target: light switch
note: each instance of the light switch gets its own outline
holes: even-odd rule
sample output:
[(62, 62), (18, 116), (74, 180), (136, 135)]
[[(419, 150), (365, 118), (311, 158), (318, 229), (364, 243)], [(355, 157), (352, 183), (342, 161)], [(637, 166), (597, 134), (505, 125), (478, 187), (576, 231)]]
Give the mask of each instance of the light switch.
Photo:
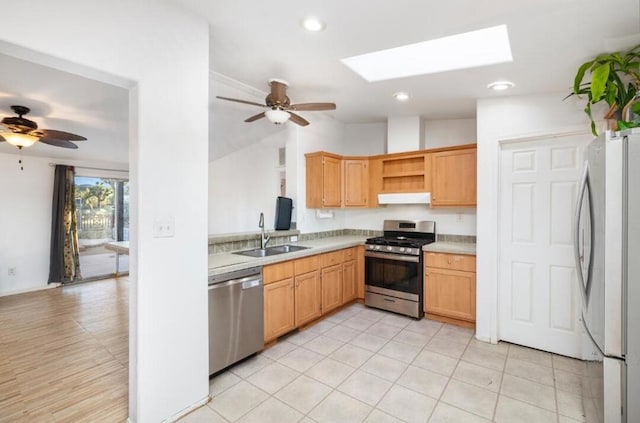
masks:
[(155, 238), (174, 237), (174, 217), (165, 217), (163, 218), (156, 218), (154, 221), (154, 229), (153, 233)]

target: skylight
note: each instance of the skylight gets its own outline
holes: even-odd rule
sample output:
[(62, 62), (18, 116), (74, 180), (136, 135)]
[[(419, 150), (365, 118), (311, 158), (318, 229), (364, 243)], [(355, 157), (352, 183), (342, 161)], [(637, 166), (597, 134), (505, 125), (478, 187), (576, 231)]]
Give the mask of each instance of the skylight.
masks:
[(380, 51), (347, 58), (340, 60), (346, 65), (365, 79), (371, 82), (476, 67), (513, 61), (506, 24), (492, 27)]

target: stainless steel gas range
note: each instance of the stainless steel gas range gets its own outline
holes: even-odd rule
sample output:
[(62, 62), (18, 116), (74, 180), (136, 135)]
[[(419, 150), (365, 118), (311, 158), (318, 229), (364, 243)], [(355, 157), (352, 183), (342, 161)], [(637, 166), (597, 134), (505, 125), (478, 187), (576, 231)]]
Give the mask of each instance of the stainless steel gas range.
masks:
[(419, 318), (423, 317), (423, 261), (422, 246), (434, 242), (436, 238), (435, 221), (384, 220), (384, 233), (383, 237), (369, 238), (365, 244), (365, 305)]

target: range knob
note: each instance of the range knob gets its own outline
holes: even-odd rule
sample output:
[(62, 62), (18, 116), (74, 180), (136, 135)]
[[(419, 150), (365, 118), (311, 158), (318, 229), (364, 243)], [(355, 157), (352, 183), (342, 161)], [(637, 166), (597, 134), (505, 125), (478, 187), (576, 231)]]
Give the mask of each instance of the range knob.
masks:
[(386, 247), (387, 251), (392, 251), (393, 249), (393, 247), (389, 246)]
[(405, 252), (405, 248), (403, 247), (402, 247), (398, 250), (401, 252)]
[(375, 246), (376, 251), (377, 250), (380, 250), (382, 248), (379, 246)]

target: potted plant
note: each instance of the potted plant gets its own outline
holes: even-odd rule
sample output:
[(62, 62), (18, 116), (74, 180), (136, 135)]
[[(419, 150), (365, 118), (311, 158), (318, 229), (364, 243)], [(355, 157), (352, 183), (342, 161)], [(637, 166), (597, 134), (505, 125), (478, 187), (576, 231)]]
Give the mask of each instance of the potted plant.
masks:
[[(640, 126), (640, 110), (640, 98), (636, 98), (640, 85), (640, 44), (625, 52), (618, 52), (601, 54), (580, 66), (574, 80), (573, 91), (567, 97), (575, 95), (587, 97), (587, 103), (584, 110), (591, 122), (591, 127), (594, 137), (598, 135), (595, 122), (592, 115), (592, 105), (605, 101), (610, 108), (604, 117), (609, 120), (613, 118), (614, 124), (612, 129), (625, 129)], [(589, 81), (583, 82), (588, 71), (590, 75)]]

